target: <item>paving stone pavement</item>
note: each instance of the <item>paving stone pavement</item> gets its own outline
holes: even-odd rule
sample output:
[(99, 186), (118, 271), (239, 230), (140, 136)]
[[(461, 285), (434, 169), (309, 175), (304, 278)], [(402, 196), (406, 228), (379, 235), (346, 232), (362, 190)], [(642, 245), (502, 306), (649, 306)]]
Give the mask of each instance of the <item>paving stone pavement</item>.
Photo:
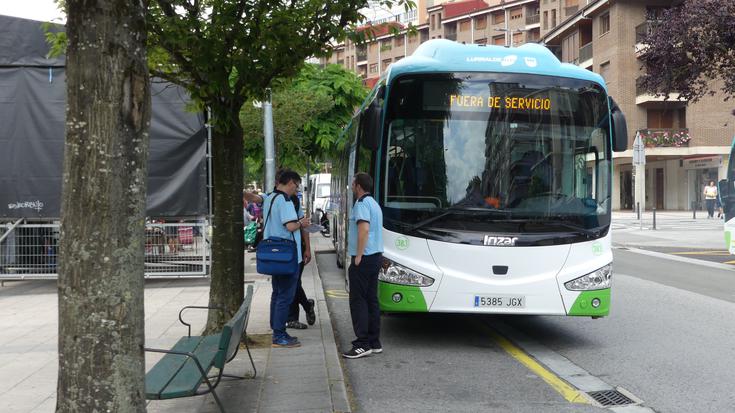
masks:
[[(255, 378), (223, 381), (216, 390), (228, 412), (351, 412), (331, 324), (315, 259), (305, 267), (302, 282), (307, 296), (316, 300), (317, 323), (305, 330), (289, 331), (300, 338), (303, 347), (292, 349), (271, 349), (269, 324), (270, 278), (256, 273), (253, 254), (246, 254), (245, 282), (255, 287), (247, 333), (257, 340), (251, 351), (258, 373)], [(58, 309), (55, 281), (42, 280), (5, 282), (0, 289), (0, 411), (10, 413), (45, 413), (54, 411), (56, 398)], [(178, 320), (179, 309), (187, 305), (208, 305), (209, 279), (147, 280), (145, 292), (146, 347), (169, 348), (188, 331)], [(219, 412), (211, 395), (180, 399), (148, 402), (148, 412)], [(225, 368), (226, 374), (253, 375), (245, 348)], [(192, 322), (192, 333), (200, 332), (206, 321), (206, 312), (192, 310), (184, 317)], [(314, 252), (331, 249), (331, 241), (316, 233), (311, 239)], [(162, 355), (149, 352), (146, 356), (146, 369), (151, 368)]]

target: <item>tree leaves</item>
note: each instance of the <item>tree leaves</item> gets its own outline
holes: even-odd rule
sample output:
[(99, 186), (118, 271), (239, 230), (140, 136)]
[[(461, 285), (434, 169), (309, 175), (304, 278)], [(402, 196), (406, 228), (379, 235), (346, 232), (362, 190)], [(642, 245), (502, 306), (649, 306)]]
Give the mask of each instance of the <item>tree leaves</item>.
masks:
[[(304, 172), (308, 161), (312, 164), (329, 159), (335, 154), (336, 142), (342, 130), (350, 120), (355, 109), (366, 97), (367, 91), (362, 82), (354, 73), (336, 65), (330, 65), (323, 69), (311, 64), (304, 66), (295, 79), (275, 81), (276, 89), (273, 94), (273, 107), (274, 129), (276, 140), (277, 163)], [(262, 174), (263, 156), (263, 117), (262, 110), (246, 103), (241, 113), (240, 117), (245, 133), (246, 170), (247, 178), (256, 179)]]
[(715, 94), (711, 84), (717, 80), (723, 80), (722, 90), (726, 95), (726, 99), (735, 95), (735, 0), (687, 0), (682, 4), (664, 12), (660, 22), (654, 22), (652, 32), (642, 42), (648, 45), (640, 58), (646, 73), (642, 76), (640, 86), (650, 92), (665, 94), (679, 92), (681, 97), (693, 102), (708, 94)]

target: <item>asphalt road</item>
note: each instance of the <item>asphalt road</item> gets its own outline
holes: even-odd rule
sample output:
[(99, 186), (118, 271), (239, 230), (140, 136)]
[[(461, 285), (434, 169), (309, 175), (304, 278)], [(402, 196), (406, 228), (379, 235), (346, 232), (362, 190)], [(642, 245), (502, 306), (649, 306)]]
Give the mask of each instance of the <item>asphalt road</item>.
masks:
[[(732, 390), (735, 374), (735, 271), (721, 270), (622, 251), (615, 251), (613, 301), (611, 315), (603, 319), (527, 316), (506, 317), (429, 314), (383, 316), (382, 321), (382, 338), (384, 353), (357, 360), (342, 360), (356, 412), (394, 412), (417, 411), (442, 412), (494, 411), (513, 412), (585, 412), (606, 410), (588, 405), (570, 403), (541, 378), (502, 349), (493, 335), (493, 328), (515, 331), (529, 338), (531, 343), (583, 370), (613, 387), (621, 387), (643, 401), (643, 405), (657, 412), (735, 412)], [(347, 299), (338, 291), (344, 291), (343, 273), (335, 267), (333, 254), (321, 254), (317, 258), (340, 351), (348, 349), (353, 336)]]

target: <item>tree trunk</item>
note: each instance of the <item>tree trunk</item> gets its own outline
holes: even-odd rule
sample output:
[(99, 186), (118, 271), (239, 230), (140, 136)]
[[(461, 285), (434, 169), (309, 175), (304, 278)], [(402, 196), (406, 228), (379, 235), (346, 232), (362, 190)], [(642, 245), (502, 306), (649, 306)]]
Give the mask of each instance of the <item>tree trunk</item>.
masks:
[(145, 47), (146, 39), (144, 2), (121, 0), (65, 0), (68, 8), (67, 89), (66, 137), (65, 143), (58, 292), (59, 302), (59, 367), (56, 412), (145, 412), (143, 345), (144, 341), (143, 275), (144, 271), (144, 227), (150, 112), (150, 94)]
[(240, 106), (233, 104), (223, 108), (212, 107), (215, 124), (212, 137), (213, 153), (213, 209), (212, 266), (209, 305), (222, 308), (226, 311), (209, 310), (206, 333), (218, 331), (240, 307), (244, 297), (243, 275), (244, 269), (243, 207), (242, 199), (243, 181), (243, 134), (239, 119)]

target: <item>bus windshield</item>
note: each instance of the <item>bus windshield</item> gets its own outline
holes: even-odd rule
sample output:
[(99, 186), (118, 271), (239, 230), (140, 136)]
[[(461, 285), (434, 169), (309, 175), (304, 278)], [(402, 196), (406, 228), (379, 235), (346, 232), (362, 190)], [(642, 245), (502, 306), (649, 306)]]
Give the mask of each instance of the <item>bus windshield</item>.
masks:
[[(401, 232), (421, 228), (478, 231), (518, 231), (529, 232), (570, 231), (576, 228), (583, 232), (608, 226), (610, 221), (610, 189), (611, 153), (607, 95), (600, 85), (588, 81), (539, 75), (480, 73), (452, 73), (408, 76), (396, 79), (388, 96), (382, 202), (386, 219), (386, 228)], [(509, 227), (508, 223), (524, 223), (528, 225)]]

